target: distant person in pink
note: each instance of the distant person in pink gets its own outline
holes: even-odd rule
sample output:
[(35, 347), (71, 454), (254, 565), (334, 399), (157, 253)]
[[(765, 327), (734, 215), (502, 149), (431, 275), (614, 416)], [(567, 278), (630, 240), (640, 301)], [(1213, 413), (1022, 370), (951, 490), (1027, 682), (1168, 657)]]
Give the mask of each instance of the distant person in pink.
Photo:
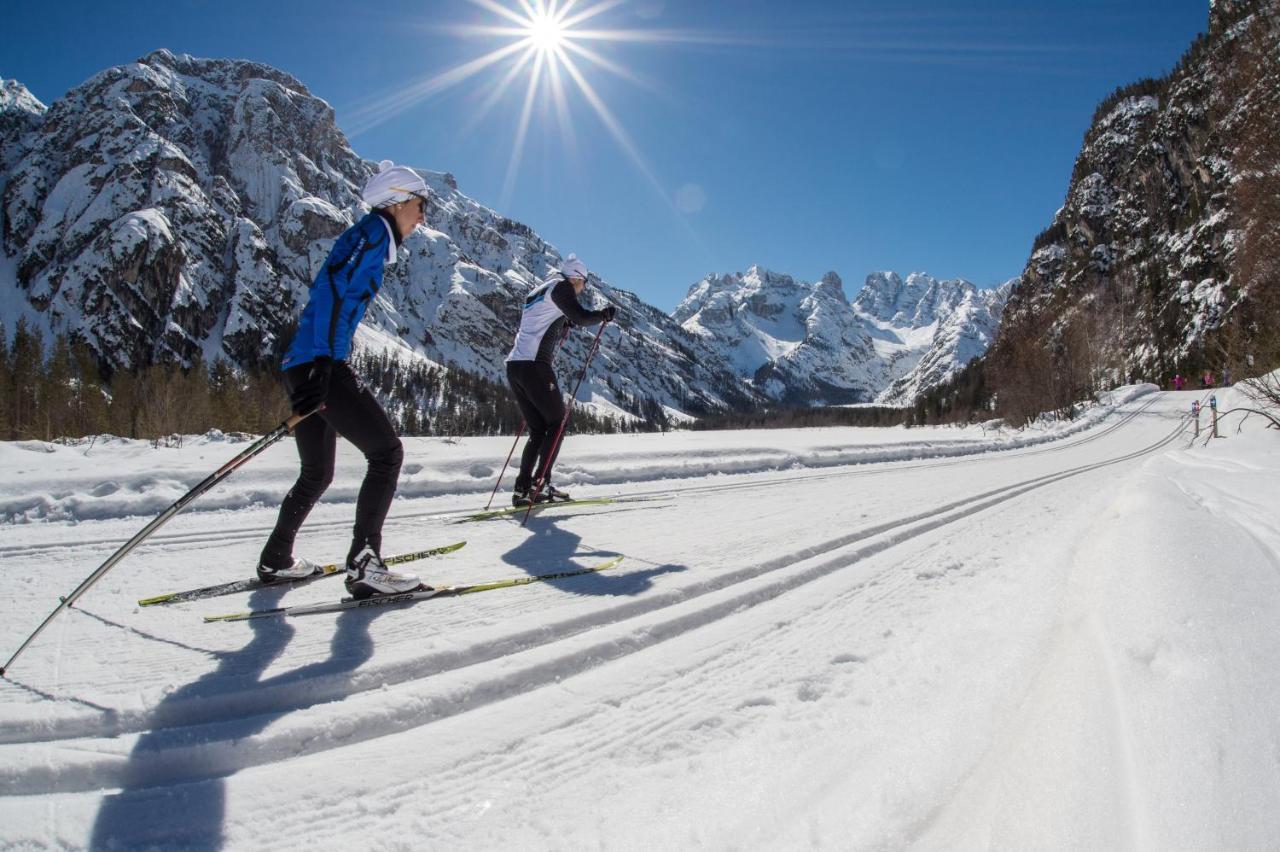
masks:
[(1184, 378), (1179, 374), (1175, 374), (1173, 381), (1174, 386), (1175, 390), (1179, 391), (1183, 390), (1185, 383)]

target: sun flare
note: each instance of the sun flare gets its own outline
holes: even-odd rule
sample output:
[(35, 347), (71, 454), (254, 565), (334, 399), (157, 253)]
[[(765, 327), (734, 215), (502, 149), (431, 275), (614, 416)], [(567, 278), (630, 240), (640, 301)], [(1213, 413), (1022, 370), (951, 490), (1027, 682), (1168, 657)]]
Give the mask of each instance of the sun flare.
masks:
[(614, 110), (589, 78), (594, 72), (604, 72), (660, 94), (661, 88), (633, 72), (608, 54), (620, 46), (707, 43), (721, 43), (721, 36), (690, 31), (616, 28), (601, 24), (630, 0), (466, 0), (496, 21), (453, 25), (444, 28), (458, 36), (490, 42), (489, 52), (408, 85), (351, 113), (352, 136), (388, 120), (419, 102), (468, 83), (481, 96), (462, 133), (472, 132), (493, 111), (503, 109), (513, 120), (512, 147), (498, 205), (507, 206), (522, 170), (524, 149), (533, 125), (553, 123), (566, 152), (575, 152), (583, 113), (573, 110), (574, 102), (582, 104), (662, 198), (675, 205)]
[(535, 49), (543, 53), (551, 53), (560, 48), (565, 39), (565, 31), (560, 20), (545, 12), (537, 12), (529, 21), (527, 29), (527, 36)]

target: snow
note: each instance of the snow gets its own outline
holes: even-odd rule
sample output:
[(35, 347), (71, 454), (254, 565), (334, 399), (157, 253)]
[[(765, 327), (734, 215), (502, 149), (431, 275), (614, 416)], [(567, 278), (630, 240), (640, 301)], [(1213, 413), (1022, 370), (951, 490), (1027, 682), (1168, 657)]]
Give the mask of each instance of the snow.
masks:
[[(121, 563), (33, 644), (0, 684), (0, 847), (92, 848), (786, 849), (1269, 848), (1280, 833), (1277, 701), (1280, 697), (1280, 527), (1274, 522), (1280, 446), (1259, 418), (1227, 417), (1220, 439), (1191, 440), (1186, 414), (1197, 395), (1133, 386), (1109, 396), (1076, 420), (1015, 432), (991, 423), (962, 429), (826, 429), (569, 437), (556, 483), (583, 496), (622, 495), (655, 499), (548, 511), (528, 522), (451, 523), (484, 503), (512, 438), (408, 439), (400, 490), (385, 530), (388, 553), (465, 540), (462, 551), (412, 566), (433, 584), (464, 583), (592, 565), (622, 553), (622, 565), (600, 574), (394, 609), (205, 625), (200, 615), (336, 599), (337, 581), (141, 610), (139, 596), (246, 576), (297, 469), (288, 441), (269, 450), (202, 498)], [(0, 567), (8, 581), (0, 609), (0, 652), (7, 656), (69, 590), (154, 514), (246, 445), (214, 432), (169, 449), (113, 438), (78, 444), (0, 443)], [(335, 482), (299, 537), (299, 553), (328, 560), (344, 553), (362, 462), (343, 444)], [(1222, 410), (1244, 404), (1233, 389), (1217, 391)]]
[(0, 250), (0, 326), (4, 331), (6, 341), (11, 345), (19, 320), (25, 319), (28, 330), (39, 331), (47, 347), (53, 336), (48, 314), (35, 309), (17, 283), (17, 271), (18, 257), (8, 257)]

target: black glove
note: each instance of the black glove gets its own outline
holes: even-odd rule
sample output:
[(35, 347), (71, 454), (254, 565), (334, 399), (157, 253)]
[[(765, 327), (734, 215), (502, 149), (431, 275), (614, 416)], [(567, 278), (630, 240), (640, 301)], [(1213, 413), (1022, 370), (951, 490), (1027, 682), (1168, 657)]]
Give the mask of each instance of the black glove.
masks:
[(617, 314), (617, 308), (613, 305), (609, 304), (600, 311), (604, 322), (613, 322)]
[(290, 402), (293, 413), (301, 415), (309, 414), (323, 406), (328, 394), (333, 363), (329, 356), (318, 356), (309, 364), (302, 378), (290, 393)]

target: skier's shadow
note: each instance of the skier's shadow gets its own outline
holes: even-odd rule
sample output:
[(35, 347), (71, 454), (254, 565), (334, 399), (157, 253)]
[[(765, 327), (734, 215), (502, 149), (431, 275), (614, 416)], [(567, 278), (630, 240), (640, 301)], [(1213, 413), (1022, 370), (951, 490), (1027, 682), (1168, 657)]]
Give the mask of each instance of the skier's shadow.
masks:
[[(528, 527), (530, 534), (517, 546), (502, 556), (503, 561), (531, 575), (549, 574), (594, 565), (590, 558), (607, 559), (620, 554), (616, 551), (583, 548), (581, 536), (555, 526), (555, 519), (543, 517), (530, 521)], [(687, 570), (687, 566), (671, 564), (658, 565), (642, 571), (627, 570), (625, 558), (617, 573), (606, 571), (545, 581), (550, 585), (574, 594), (608, 596), (637, 596), (650, 589), (656, 576)]]
[[(279, 716), (279, 712), (247, 713), (219, 722), (207, 727), (183, 728), (179, 722), (203, 699), (244, 691), (281, 686), (314, 678), (353, 672), (372, 656), (373, 645), (368, 626), (385, 610), (347, 610), (338, 615), (328, 658), (264, 680), (260, 676), (282, 655), (296, 630), (282, 619), (249, 620), (254, 638), (240, 650), (219, 655), (218, 667), (194, 682), (171, 693), (153, 709), (149, 731), (140, 736), (122, 773), (124, 779), (120, 791), (104, 798), (93, 827), (89, 849), (102, 850), (149, 848), (220, 849), (225, 845), (226, 779), (238, 770), (211, 766), (205, 779), (176, 784), (148, 773), (149, 757), (172, 747), (237, 741), (261, 732)], [(249, 596), (249, 609), (278, 607), (284, 589), (261, 589)], [(199, 776), (199, 768), (186, 767), (184, 772)]]

